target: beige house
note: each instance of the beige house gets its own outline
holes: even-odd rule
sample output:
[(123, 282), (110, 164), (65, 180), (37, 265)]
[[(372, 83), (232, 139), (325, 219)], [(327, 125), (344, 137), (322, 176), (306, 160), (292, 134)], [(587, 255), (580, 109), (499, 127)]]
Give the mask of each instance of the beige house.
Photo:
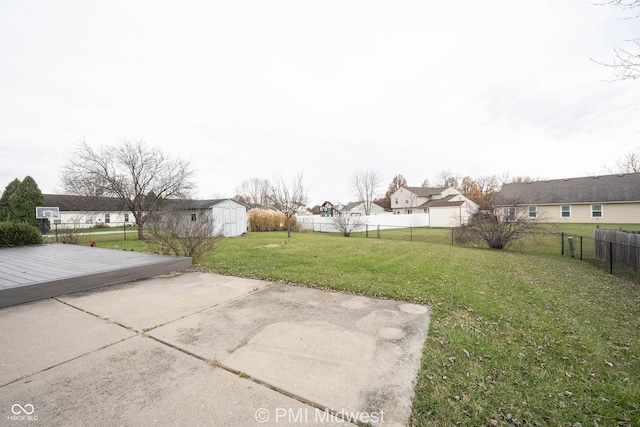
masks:
[(538, 181), (527, 183), (516, 183), (504, 184), (496, 199), (496, 207), (504, 209), (526, 209), (527, 215), (531, 218), (538, 218), (543, 222), (603, 223), (640, 223), (640, 173), (623, 174)]
[(452, 187), (441, 187), (437, 188), (429, 187), (401, 187), (390, 196), (391, 207), (394, 214), (412, 214), (425, 213), (429, 215), (428, 220), (428, 226), (435, 227), (454, 227), (466, 224), (473, 213), (477, 211), (478, 205), (465, 197), (459, 191)]

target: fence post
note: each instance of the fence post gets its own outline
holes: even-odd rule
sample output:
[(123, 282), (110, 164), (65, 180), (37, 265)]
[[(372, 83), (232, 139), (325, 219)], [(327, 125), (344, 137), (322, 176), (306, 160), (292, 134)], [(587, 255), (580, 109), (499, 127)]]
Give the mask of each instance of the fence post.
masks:
[(412, 233), (413, 227), (410, 227), (410, 241), (413, 241), (412, 237)]
[(569, 245), (569, 249), (571, 256), (571, 257), (575, 257), (574, 238), (573, 236), (568, 236), (567, 238)]
[(365, 238), (368, 238), (369, 237), (368, 230), (368, 224), (365, 224)]
[(561, 233), (561, 240), (562, 238), (561, 245), (561, 255), (564, 255), (564, 234), (566, 233), (562, 232)]
[(611, 241), (609, 241), (609, 252), (610, 270), (610, 274), (613, 274), (613, 242)]
[(580, 236), (580, 259), (582, 262), (583, 258), (583, 236)]
[(378, 223), (377, 228), (377, 238), (380, 239), (380, 226)]
[(123, 228), (124, 238), (125, 242), (127, 240), (126, 235), (126, 223), (123, 223)]

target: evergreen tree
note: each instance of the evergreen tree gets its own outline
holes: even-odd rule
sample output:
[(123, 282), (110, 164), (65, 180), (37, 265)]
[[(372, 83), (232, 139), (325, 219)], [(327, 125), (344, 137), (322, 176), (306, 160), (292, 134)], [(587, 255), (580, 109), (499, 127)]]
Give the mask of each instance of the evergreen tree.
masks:
[(21, 182), (16, 178), (7, 185), (5, 189), (0, 198), (0, 221), (10, 221), (13, 217), (9, 201), (14, 194), (18, 187)]
[(43, 206), (44, 202), (44, 197), (35, 180), (31, 177), (27, 175), (19, 184), (16, 190), (9, 200), (9, 205), (11, 212), (11, 221), (24, 222), (39, 228), (45, 228), (41, 231), (45, 232), (48, 227), (48, 220), (45, 220), (47, 223), (45, 227), (41, 227), (42, 223), (40, 219), (36, 219), (35, 214), (37, 206)]

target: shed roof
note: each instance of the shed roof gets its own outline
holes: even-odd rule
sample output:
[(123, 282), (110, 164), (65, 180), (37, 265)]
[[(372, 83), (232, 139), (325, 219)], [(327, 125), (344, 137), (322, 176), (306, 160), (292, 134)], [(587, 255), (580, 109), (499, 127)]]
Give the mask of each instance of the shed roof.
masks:
[(504, 184), (496, 199), (496, 205), (500, 206), (518, 204), (547, 204), (625, 202), (640, 202), (640, 173), (623, 174), (585, 177), (539, 181), (527, 183), (516, 183)]
[(221, 203), (227, 201), (231, 201), (245, 207), (247, 207), (246, 205), (235, 200), (226, 198), (224, 199), (211, 199), (203, 200), (181, 199), (170, 199), (166, 202), (180, 209), (192, 210), (203, 209), (208, 209)]

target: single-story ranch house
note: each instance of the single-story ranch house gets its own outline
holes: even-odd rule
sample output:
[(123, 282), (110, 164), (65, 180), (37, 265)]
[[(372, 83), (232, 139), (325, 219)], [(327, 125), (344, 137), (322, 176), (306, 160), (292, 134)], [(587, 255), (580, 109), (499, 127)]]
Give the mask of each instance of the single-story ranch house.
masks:
[(59, 220), (59, 224), (66, 225), (72, 225), (76, 228), (86, 228), (98, 225), (105, 225), (116, 224), (121, 227), (124, 224), (134, 226), (135, 222), (133, 215), (127, 208), (125, 204), (118, 198), (51, 194), (44, 194), (44, 205), (48, 207), (58, 207), (60, 216)]
[[(60, 219), (55, 221), (62, 226), (71, 226), (75, 228), (84, 228), (96, 226), (112, 226), (135, 225), (135, 220), (132, 214), (120, 199), (111, 197), (103, 197), (45, 194), (44, 199), (45, 207), (59, 207)], [(172, 201), (184, 212), (185, 220), (196, 221), (204, 214), (211, 215), (216, 220), (224, 237), (230, 237), (242, 235), (247, 232), (247, 206), (231, 199), (214, 199), (212, 200), (186, 200)]]
[(621, 174), (538, 181), (526, 183), (516, 183), (504, 184), (497, 197), (495, 205), (499, 208), (514, 208), (525, 209), (530, 218), (538, 218), (546, 222), (605, 223), (640, 223), (640, 173)]
[[(365, 201), (358, 201), (356, 202), (351, 202), (344, 206), (339, 212), (343, 215), (365, 215)], [(387, 211), (382, 204), (375, 202), (371, 202), (370, 215), (386, 214), (391, 212)]]
[(472, 214), (478, 210), (478, 205), (461, 194), (459, 191), (452, 187), (441, 187), (437, 188), (427, 187), (411, 187), (405, 186), (400, 188), (390, 196), (391, 207), (394, 214), (410, 214), (425, 213), (429, 214), (429, 227), (453, 227), (462, 225), (467, 223)]

